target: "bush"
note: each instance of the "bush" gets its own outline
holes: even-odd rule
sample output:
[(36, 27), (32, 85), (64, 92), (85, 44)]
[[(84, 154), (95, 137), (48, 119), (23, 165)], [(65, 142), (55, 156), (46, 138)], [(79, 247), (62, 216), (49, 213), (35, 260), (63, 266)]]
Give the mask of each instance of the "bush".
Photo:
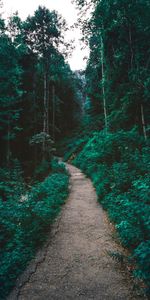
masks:
[(150, 293), (150, 271), (149, 273), (150, 267), (150, 240), (146, 240), (138, 245), (138, 247), (134, 250), (133, 255), (137, 262), (137, 267), (135, 271), (135, 275), (139, 278), (143, 280), (145, 280), (144, 281), (146, 285), (146, 294), (149, 295)]

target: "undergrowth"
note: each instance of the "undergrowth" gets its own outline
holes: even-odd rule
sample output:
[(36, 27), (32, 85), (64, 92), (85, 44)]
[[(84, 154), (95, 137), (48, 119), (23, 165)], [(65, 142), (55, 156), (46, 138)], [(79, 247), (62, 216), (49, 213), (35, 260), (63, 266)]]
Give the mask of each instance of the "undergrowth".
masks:
[[(108, 133), (107, 137), (103, 131), (93, 132), (93, 134), (84, 144), (77, 136), (78, 152), (75, 144), (75, 158), (73, 162), (76, 166), (82, 169), (92, 180), (96, 189), (99, 201), (107, 211), (110, 219), (115, 225), (122, 244), (130, 250), (132, 261), (136, 262), (136, 268), (134, 268), (134, 275), (141, 279), (145, 282), (145, 290), (148, 295), (150, 291), (150, 217), (150, 177), (148, 171), (150, 167), (149, 145), (145, 143), (143, 139), (134, 128), (130, 131), (125, 131), (121, 130), (115, 133)], [(74, 144), (70, 145), (73, 154)]]
[(101, 125), (101, 117), (97, 116), (91, 116), (90, 114), (86, 114), (79, 124), (79, 127), (78, 127), (68, 136), (62, 140), (57, 144), (57, 155), (59, 156), (63, 156), (64, 161), (66, 161), (68, 160), (72, 161), (78, 153), (82, 150), (84, 145), (86, 144), (93, 135), (94, 132), (100, 129)]
[[(36, 251), (43, 243), (46, 239), (51, 224), (60, 211), (62, 204), (63, 205), (68, 194), (68, 179), (69, 177), (63, 163), (59, 163), (53, 159), (51, 168), (52, 172), (44, 181), (33, 186), (31, 190), (25, 193), (24, 186), (22, 182), (22, 193), (21, 190), (21, 182), (17, 187), (17, 182), (13, 180), (14, 171), (9, 174), (11, 180), (9, 181), (5, 195), (6, 199), (0, 199), (0, 217), (1, 221), (0, 234), (0, 259), (1, 263), (0, 270), (0, 299), (5, 299), (7, 295), (14, 286), (17, 278), (26, 267), (28, 262), (34, 257)], [(6, 170), (1, 170), (1, 176), (5, 174)], [(18, 188), (18, 194), (16, 191)], [(13, 182), (13, 189), (12, 187)]]

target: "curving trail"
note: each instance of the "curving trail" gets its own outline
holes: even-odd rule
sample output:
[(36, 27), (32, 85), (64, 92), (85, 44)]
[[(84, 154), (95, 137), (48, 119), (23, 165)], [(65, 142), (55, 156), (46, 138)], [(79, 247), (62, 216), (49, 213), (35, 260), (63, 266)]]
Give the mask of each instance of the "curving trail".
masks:
[(78, 299), (83, 300), (103, 300), (107, 299), (112, 300), (142, 299), (137, 296), (133, 296), (131, 290), (131, 283), (127, 280), (125, 275), (119, 268), (117, 263), (108, 255), (107, 251), (117, 251), (118, 247), (115, 243), (110, 234), (110, 230), (109, 226), (105, 220), (105, 215), (100, 206), (96, 200), (96, 194), (94, 189), (90, 180), (83, 175), (80, 170), (68, 164), (67, 166), (71, 175), (71, 189), (69, 198), (62, 211), (61, 215), (56, 222), (52, 231), (53, 233), (47, 244), (38, 254), (36, 259), (29, 267), (26, 272), (24, 283), (19, 282), (17, 287), (9, 297), (12, 300), (18, 299), (23, 300), (74, 300)]

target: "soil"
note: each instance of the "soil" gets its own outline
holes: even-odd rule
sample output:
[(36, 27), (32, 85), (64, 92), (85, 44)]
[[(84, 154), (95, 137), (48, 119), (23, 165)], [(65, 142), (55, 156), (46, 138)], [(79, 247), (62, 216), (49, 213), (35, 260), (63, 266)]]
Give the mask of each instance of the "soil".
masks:
[(13, 300), (17, 299), (22, 300), (74, 300), (78, 299), (83, 300), (127, 300), (142, 299), (141, 296), (136, 295), (132, 282), (124, 270), (109, 254), (111, 252), (120, 253), (122, 250), (113, 237), (106, 215), (97, 201), (96, 193), (90, 180), (83, 175), (80, 170), (71, 165), (67, 165), (70, 175), (70, 195), (62, 210), (61, 214), (54, 225), (49, 236), (47, 244), (39, 251), (36, 258), (29, 266), (23, 276), (19, 279), (15, 288), (8, 298), (9, 300)]

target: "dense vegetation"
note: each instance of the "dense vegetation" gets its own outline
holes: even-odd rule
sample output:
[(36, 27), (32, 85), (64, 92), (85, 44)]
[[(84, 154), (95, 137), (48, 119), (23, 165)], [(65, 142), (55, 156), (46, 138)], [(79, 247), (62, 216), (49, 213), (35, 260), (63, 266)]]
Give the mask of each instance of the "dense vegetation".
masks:
[(54, 11), (50, 11), (44, 7), (39, 7), (32, 16), (23, 22), (16, 13), (6, 22), (0, 14), (0, 135), (0, 225), (0, 275), (0, 298), (4, 300), (15, 283), (16, 278), (25, 268), (30, 259), (34, 257), (36, 251), (44, 242), (51, 223), (57, 215), (67, 196), (68, 190), (68, 175), (63, 165), (52, 159), (56, 151), (55, 143), (71, 129), (74, 124), (73, 115), (79, 107), (76, 86), (79, 85), (79, 81), (66, 62), (64, 58), (70, 50), (70, 45), (63, 40), (64, 32), (67, 28), (65, 21)]
[[(68, 177), (63, 167), (52, 161), (52, 157), (55, 152), (63, 154), (66, 160), (70, 159), (92, 179), (100, 202), (107, 211), (110, 218), (114, 223), (122, 244), (130, 250), (130, 257), (131, 269), (135, 276), (143, 280), (145, 293), (150, 294), (150, 188), (150, 178), (149, 174), (150, 160), (149, 146), (150, 112), (150, 19), (150, 2), (146, 0), (89, 0), (75, 0), (80, 10), (79, 24), (82, 29), (84, 42), (90, 45), (90, 54), (84, 76), (84, 72), (73, 73), (64, 58), (71, 49), (69, 43), (64, 42), (64, 34), (67, 29), (66, 23), (55, 11), (51, 12), (44, 7), (39, 7), (33, 16), (22, 22), (17, 14), (12, 15), (7, 25), (1, 15), (0, 22), (0, 137), (2, 146), (0, 150), (0, 159), (1, 167), (0, 171), (1, 241), (2, 248), (1, 255), (3, 262), (1, 270), (3, 276), (2, 283), (3, 298), (14, 284), (16, 278), (25, 267), (28, 260), (32, 258), (36, 250), (44, 240), (49, 225), (59, 210), (67, 194)], [(92, 12), (90, 20), (86, 21), (87, 11), (90, 7)], [(68, 133), (77, 127), (78, 127), (68, 139)]]
[(40, 162), (51, 158), (53, 147), (53, 142), (65, 135), (74, 125), (74, 113), (78, 107), (78, 98), (76, 90), (79, 81), (66, 62), (64, 58), (71, 50), (71, 44), (64, 42), (64, 35), (66, 29), (67, 31), (67, 26), (64, 20), (54, 11), (51, 12), (44, 7), (39, 7), (33, 17), (28, 17), (26, 21), (22, 22), (17, 13), (12, 16), (6, 25), (1, 15), (0, 22), (0, 103), (1, 108), (0, 117), (0, 136), (1, 140), (0, 159), (0, 163), (4, 165), (9, 165), (14, 157), (19, 159), (26, 173), (29, 177), (31, 173)]

